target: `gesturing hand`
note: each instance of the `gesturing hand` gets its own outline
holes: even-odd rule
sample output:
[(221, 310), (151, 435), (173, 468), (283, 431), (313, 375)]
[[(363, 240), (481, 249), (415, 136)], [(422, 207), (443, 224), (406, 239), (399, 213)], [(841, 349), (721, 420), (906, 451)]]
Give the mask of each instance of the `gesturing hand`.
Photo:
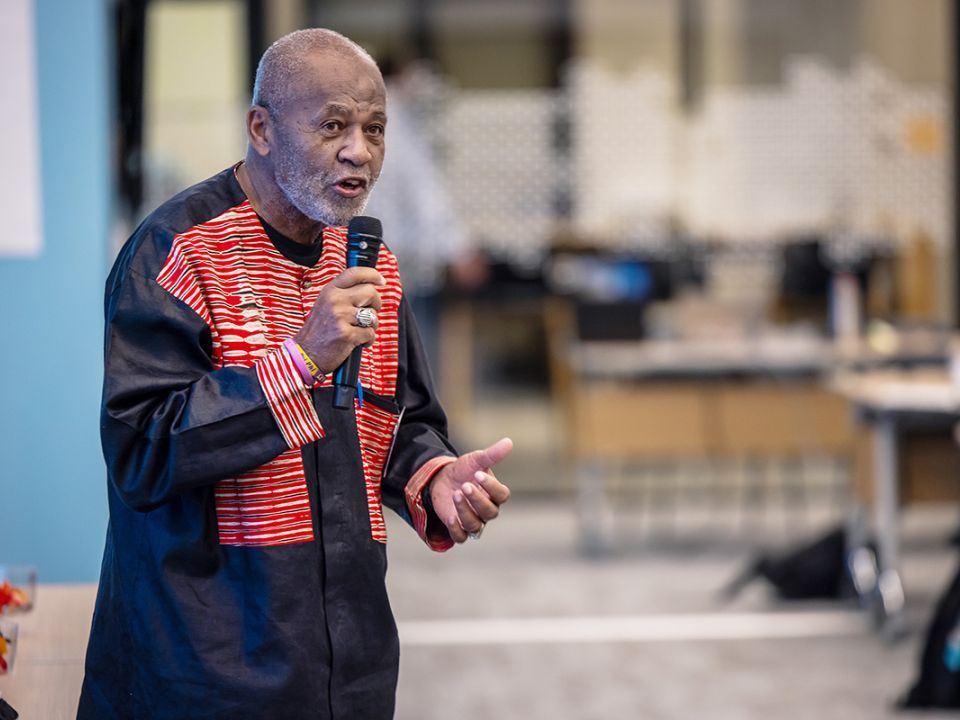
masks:
[(480, 532), (486, 523), (498, 517), (500, 506), (510, 498), (510, 489), (494, 477), (491, 467), (502, 461), (511, 451), (514, 443), (508, 438), (503, 438), (487, 448), (465, 454), (439, 471), (429, 485), (430, 498), (435, 512), (446, 527), (452, 539), (461, 544), (472, 534)]

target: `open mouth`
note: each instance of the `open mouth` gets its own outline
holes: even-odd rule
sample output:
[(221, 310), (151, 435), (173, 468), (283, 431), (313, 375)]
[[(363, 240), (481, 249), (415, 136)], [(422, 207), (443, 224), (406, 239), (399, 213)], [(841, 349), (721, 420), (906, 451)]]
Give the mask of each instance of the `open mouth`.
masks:
[(348, 197), (354, 197), (361, 194), (367, 188), (367, 180), (360, 178), (351, 177), (344, 178), (337, 182), (335, 186), (339, 194)]

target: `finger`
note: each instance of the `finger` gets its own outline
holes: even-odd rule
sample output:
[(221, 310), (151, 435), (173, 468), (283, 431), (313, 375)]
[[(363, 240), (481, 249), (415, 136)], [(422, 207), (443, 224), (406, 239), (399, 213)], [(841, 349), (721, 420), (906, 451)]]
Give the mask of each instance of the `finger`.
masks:
[(379, 314), (375, 311), (372, 318), (370, 326), (360, 326), (358, 319), (358, 313), (365, 306), (356, 307), (351, 305), (344, 313), (344, 317), (348, 318), (348, 322), (352, 327), (368, 330), (376, 330), (379, 326)]
[(356, 326), (352, 326), (351, 329), (353, 331), (352, 336), (353, 346), (355, 347), (359, 346), (368, 347), (372, 346), (376, 339), (375, 328), (361, 328)]
[(491, 502), (498, 506), (503, 504), (510, 498), (511, 492), (508, 486), (499, 481), (493, 474), (479, 471), (475, 474), (474, 478), (478, 485), (485, 491)]
[(344, 289), (366, 283), (372, 284), (378, 286), (384, 286), (386, 282), (382, 275), (373, 268), (357, 266), (358, 267), (348, 268), (334, 279), (331, 284), (335, 287)]
[(465, 483), (461, 488), (466, 499), (472, 510), (481, 521), (485, 523), (495, 519), (499, 514), (499, 507), (492, 500), (483, 489), (472, 483)]
[(359, 346), (369, 347), (376, 339), (376, 324), (368, 328), (364, 328), (357, 326), (355, 317), (356, 309), (354, 308), (352, 313), (345, 311), (338, 313), (338, 329), (343, 342), (347, 344), (350, 349)]
[(358, 332), (366, 333), (375, 331), (379, 324), (379, 313), (374, 309), (373, 324), (366, 328), (359, 325), (357, 315), (362, 306), (355, 306), (351, 304), (338, 305), (335, 309), (335, 315), (337, 320), (340, 324), (340, 331), (347, 335), (352, 335)]
[(474, 451), (464, 456), (469, 462), (471, 471), (475, 472), (480, 470), (484, 471), (497, 464), (507, 457), (513, 448), (513, 444), (511, 438), (503, 438), (492, 445), (485, 449)]
[(469, 503), (466, 496), (463, 492), (458, 490), (454, 494), (454, 502), (457, 512), (459, 523), (465, 533), (479, 532), (483, 527), (485, 521), (476, 513)]
[(457, 515), (453, 515), (447, 519), (444, 523), (452, 540), (457, 543), (464, 543), (468, 538), (467, 534), (461, 525)]
[(370, 307), (379, 312), (382, 305), (382, 299), (374, 284), (370, 283), (362, 283), (342, 290), (340, 296), (336, 300), (355, 309), (363, 307)]

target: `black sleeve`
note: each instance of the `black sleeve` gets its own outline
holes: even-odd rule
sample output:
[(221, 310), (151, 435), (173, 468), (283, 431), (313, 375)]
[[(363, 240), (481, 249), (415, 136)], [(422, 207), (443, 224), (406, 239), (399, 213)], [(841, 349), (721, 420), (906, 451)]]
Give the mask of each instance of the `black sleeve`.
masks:
[(407, 301), (403, 299), (400, 304), (399, 355), (397, 385), (397, 400), (403, 412), (390, 462), (383, 479), (382, 494), (384, 503), (410, 523), (410, 516), (405, 499), (404, 490), (409, 480), (424, 463), (438, 456), (457, 456), (456, 451), (447, 437), (447, 418), (437, 398), (425, 353), (422, 346), (414, 317)]

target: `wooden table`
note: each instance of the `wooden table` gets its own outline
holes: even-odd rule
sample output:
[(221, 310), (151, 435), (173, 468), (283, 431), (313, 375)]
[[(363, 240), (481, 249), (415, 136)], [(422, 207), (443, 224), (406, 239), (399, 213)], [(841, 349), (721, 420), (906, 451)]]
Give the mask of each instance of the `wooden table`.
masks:
[(589, 553), (604, 552), (610, 544), (610, 510), (604, 487), (607, 466), (620, 461), (661, 463), (682, 458), (698, 458), (708, 462), (749, 458), (794, 457), (815, 453), (850, 457), (853, 453), (855, 426), (847, 403), (825, 388), (823, 380), (836, 361), (832, 343), (819, 337), (782, 334), (753, 339), (682, 341), (573, 341), (551, 353), (555, 359), (568, 358), (569, 372), (561, 394), (568, 425), (567, 448), (576, 469), (583, 549)]
[(902, 628), (902, 614), (904, 603), (904, 592), (900, 574), (899, 526), (899, 458), (898, 435), (903, 424), (929, 418), (960, 417), (960, 387), (952, 383), (946, 368), (916, 370), (886, 370), (861, 373), (839, 373), (830, 383), (831, 388), (855, 405), (871, 430), (873, 442), (873, 528), (876, 534), (878, 575), (877, 588), (884, 625), (888, 633), (898, 634)]
[(13, 673), (0, 676), (0, 694), (25, 720), (73, 720), (76, 716), (77, 706), (83, 675), (83, 663), (96, 593), (96, 584), (57, 585), (40, 584), (34, 608), (30, 612), (3, 617), (19, 623), (19, 633), (17, 655)]

